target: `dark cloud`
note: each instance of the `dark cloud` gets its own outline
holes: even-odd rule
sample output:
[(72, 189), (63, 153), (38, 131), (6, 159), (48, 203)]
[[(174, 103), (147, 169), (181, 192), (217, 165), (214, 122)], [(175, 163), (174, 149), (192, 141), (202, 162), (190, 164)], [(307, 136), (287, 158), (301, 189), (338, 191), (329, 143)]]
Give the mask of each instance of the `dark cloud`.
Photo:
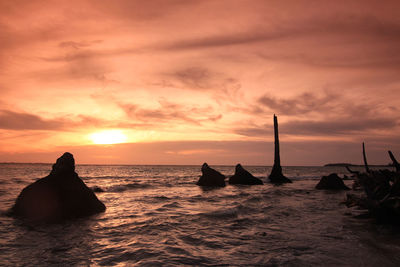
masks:
[(375, 48), (368, 53), (364, 51), (364, 55), (354, 55), (353, 52), (345, 53), (334, 53), (330, 54), (325, 52), (312, 51), (312, 53), (300, 52), (286, 52), (286, 54), (260, 52), (256, 54), (265, 60), (272, 61), (301, 64), (307, 65), (320, 68), (358, 69), (379, 69), (387, 71), (388, 69), (392, 69), (400, 66), (400, 56), (395, 51), (395, 46), (387, 47)]
[(356, 15), (330, 14), (330, 16), (323, 18), (316, 16), (312, 18), (303, 19), (299, 17), (297, 22), (289, 21), (273, 28), (265, 28), (260, 30), (259, 28), (248, 29), (245, 31), (237, 31), (233, 33), (221, 34), (213, 36), (207, 36), (195, 39), (187, 40), (181, 40), (175, 43), (165, 46), (165, 48), (174, 50), (216, 47), (220, 47), (272, 41), (285, 39), (290, 40), (307, 37), (312, 37), (309, 41), (317, 40), (324, 43), (329, 41), (320, 38), (326, 36), (338, 35), (342, 37), (341, 41), (342, 45), (350, 42), (362, 44), (364, 41), (377, 42), (392, 42), (396, 43), (400, 42), (400, 24), (394, 20), (388, 20), (384, 18), (378, 18), (371, 15)]
[(272, 136), (272, 126), (268, 125), (263, 125), (261, 126), (245, 126), (233, 129), (233, 132), (240, 135), (244, 136), (253, 137), (268, 137)]
[(103, 84), (113, 83), (118, 81), (108, 78), (108, 76), (111, 72), (111, 70), (105, 61), (98, 56), (97, 52), (94, 51), (92, 47), (101, 42), (103, 41), (98, 40), (84, 42), (68, 41), (59, 43), (59, 47), (61, 48), (60, 54), (64, 54), (62, 56), (58, 56), (47, 58), (40, 58), (51, 66), (46, 69), (32, 72), (30, 76), (34, 79), (40, 79), (49, 82), (57, 82), (61, 80), (85, 80), (99, 82)]
[(202, 89), (208, 89), (212, 88), (212, 82), (214, 78), (210, 71), (208, 69), (204, 68), (197, 67), (193, 67), (178, 71), (171, 75), (184, 84), (187, 88)]
[[(348, 118), (343, 118), (331, 120), (318, 121), (318, 120), (289, 121), (285, 123), (279, 123), (279, 129), (280, 133), (292, 136), (322, 136), (329, 137), (341, 135), (352, 135), (356, 134), (368, 136), (374, 131), (379, 130), (390, 131), (400, 126), (398, 119), (384, 118), (365, 118), (363, 119), (347, 117)], [(271, 125), (265, 125), (236, 128), (234, 132), (243, 136), (256, 137), (269, 137), (273, 136), (272, 122)]]
[(88, 1), (90, 7), (96, 7), (96, 10), (109, 17), (114, 17), (119, 20), (128, 20), (136, 22), (146, 22), (153, 20), (165, 19), (165, 17), (170, 16), (182, 9), (198, 5), (198, 1), (175, 0), (171, 0), (167, 1), (163, 0), (149, 0), (145, 1), (137, 0), (106, 0), (99, 3), (96, 1)]
[(341, 93), (331, 90), (321, 90), (317, 93), (310, 91), (295, 95), (291, 97), (281, 98), (266, 94), (257, 99), (258, 105), (250, 106), (249, 112), (255, 114), (265, 113), (265, 109), (273, 113), (281, 115), (293, 116), (307, 118), (313, 115), (318, 116), (323, 116), (328, 121), (333, 121), (350, 118), (364, 120), (364, 118), (377, 119), (377, 121), (390, 115), (392, 120), (398, 120), (397, 107), (388, 105), (378, 99), (367, 97), (362, 97), (354, 98), (351, 94)]
[(211, 90), (218, 91), (229, 90), (233, 88), (240, 88), (240, 84), (238, 80), (229, 76), (222, 72), (215, 71), (209, 68), (205, 67), (197, 66), (189, 67), (181, 68), (171, 73), (165, 73), (161, 74), (164, 78), (156, 85), (161, 86), (172, 86), (185, 89), (194, 90)]
[(116, 128), (139, 129), (147, 128), (153, 125), (149, 123), (135, 123), (120, 121), (112, 121), (90, 116), (83, 115), (59, 117), (51, 119), (46, 119), (37, 115), (24, 112), (16, 112), (8, 110), (0, 110), (0, 129), (20, 131), (28, 130), (47, 131), (74, 131), (80, 128), (94, 127), (103, 128)]
[(19, 130), (61, 130), (66, 126), (64, 121), (60, 120), (47, 120), (35, 115), (27, 113), (22, 113), (5, 110), (0, 110), (0, 129)]
[(59, 43), (59, 47), (64, 48), (72, 48), (77, 50), (78, 49), (87, 48), (93, 45), (93, 44), (100, 43), (103, 41), (101, 40), (97, 40), (88, 42), (80, 41), (82, 42), (70, 41), (64, 41)]
[(262, 105), (277, 113), (287, 115), (293, 115), (304, 114), (316, 111), (320, 112), (334, 109), (337, 102), (338, 94), (330, 92), (326, 92), (320, 96), (309, 92), (308, 92), (289, 98), (284, 99), (282, 98), (277, 98), (269, 95), (265, 95), (259, 98), (258, 102)]
[(196, 125), (200, 125), (202, 122), (211, 121), (215, 122), (222, 118), (222, 114), (215, 114), (211, 107), (188, 107), (180, 104), (172, 103), (163, 99), (159, 101), (159, 107), (155, 108), (143, 108), (138, 105), (134, 104), (124, 103), (118, 103), (119, 107), (123, 109), (130, 118), (144, 122), (157, 123), (168, 123), (174, 121), (181, 121)]
[(293, 135), (308, 135), (331, 136), (337, 135), (356, 134), (354, 133), (368, 135), (371, 131), (378, 130), (382, 130), (389, 131), (399, 126), (399, 122), (395, 119), (391, 118), (366, 118), (362, 119), (356, 118), (341, 118), (343, 119), (332, 121), (327, 120), (323, 121), (291, 121), (286, 123), (282, 125), (282, 133)]

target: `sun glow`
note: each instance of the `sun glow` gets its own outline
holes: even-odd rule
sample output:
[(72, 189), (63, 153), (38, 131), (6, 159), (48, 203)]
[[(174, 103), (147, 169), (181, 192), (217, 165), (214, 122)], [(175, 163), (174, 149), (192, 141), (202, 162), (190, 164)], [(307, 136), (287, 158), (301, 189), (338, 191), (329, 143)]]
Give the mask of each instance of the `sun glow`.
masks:
[(113, 144), (122, 143), (126, 142), (128, 138), (127, 137), (121, 130), (106, 130), (104, 131), (92, 133), (89, 137), (94, 144)]

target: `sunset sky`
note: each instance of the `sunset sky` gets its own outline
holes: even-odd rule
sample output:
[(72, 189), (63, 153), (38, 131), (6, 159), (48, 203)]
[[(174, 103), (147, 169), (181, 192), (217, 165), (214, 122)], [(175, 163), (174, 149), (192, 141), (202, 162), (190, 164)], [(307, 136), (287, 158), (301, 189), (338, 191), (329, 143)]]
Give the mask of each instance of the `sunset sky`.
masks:
[[(319, 165), (331, 162), (362, 163), (361, 142), (366, 141), (369, 164), (389, 163), (388, 148), (400, 159), (400, 1), (325, 1), (189, 0), (150, 0), (142, 1), (124, 0), (14, 1), (0, 0), (0, 162), (52, 162), (65, 151), (73, 153), (78, 163), (148, 164), (222, 164), (273, 165), (273, 113), (277, 114), (280, 125), (281, 159), (283, 165)], [(103, 140), (121, 144), (97, 144)]]

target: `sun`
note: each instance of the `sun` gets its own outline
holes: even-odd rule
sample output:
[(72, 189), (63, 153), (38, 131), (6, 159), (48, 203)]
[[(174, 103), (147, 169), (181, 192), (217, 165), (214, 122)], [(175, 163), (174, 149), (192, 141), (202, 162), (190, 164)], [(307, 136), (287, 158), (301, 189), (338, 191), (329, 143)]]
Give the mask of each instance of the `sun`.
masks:
[(97, 132), (90, 134), (89, 139), (95, 144), (113, 144), (122, 143), (126, 142), (128, 138), (127, 137), (121, 130), (105, 130), (103, 131)]

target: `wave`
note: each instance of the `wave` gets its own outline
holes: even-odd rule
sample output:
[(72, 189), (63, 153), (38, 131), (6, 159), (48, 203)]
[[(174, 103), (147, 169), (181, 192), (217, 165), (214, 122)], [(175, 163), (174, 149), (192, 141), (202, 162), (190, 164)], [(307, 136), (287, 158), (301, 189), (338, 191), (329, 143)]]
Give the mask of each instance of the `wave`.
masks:
[(182, 206), (177, 202), (173, 202), (171, 203), (165, 204), (161, 207), (155, 210), (158, 211), (156, 212), (164, 211), (172, 209), (180, 208)]
[(141, 176), (131, 176), (133, 175), (127, 176), (123, 176), (109, 175), (106, 175), (102, 176), (80, 176), (83, 180), (100, 179), (127, 179), (127, 178), (131, 179), (144, 178)]
[(123, 192), (128, 190), (141, 189), (148, 188), (152, 187), (152, 186), (148, 184), (134, 183), (128, 183), (130, 184), (120, 185), (116, 185), (108, 187), (105, 190), (105, 192)]
[(232, 218), (236, 218), (238, 215), (238, 208), (234, 207), (235, 208), (228, 208), (220, 209), (208, 212), (199, 213), (198, 215), (214, 219)]

